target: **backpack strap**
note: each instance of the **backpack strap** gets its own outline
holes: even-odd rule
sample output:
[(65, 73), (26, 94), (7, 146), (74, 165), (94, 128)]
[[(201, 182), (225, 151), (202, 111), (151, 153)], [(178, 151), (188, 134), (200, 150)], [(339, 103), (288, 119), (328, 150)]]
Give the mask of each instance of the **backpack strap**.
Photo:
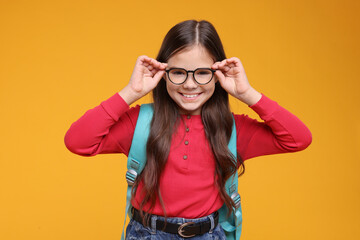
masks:
[[(238, 192), (238, 172), (236, 171), (227, 181), (225, 184), (225, 188), (227, 193), (232, 199), (235, 203), (235, 209), (233, 209), (234, 213), (227, 219), (228, 207), (224, 204), (219, 210), (220, 215), (219, 222), (224, 230), (227, 238), (227, 240), (239, 240), (240, 238), (242, 227), (242, 215), (241, 202), (241, 198)], [(228, 146), (230, 151), (234, 157), (235, 164), (237, 163), (237, 159), (236, 136), (236, 130), (235, 121), (233, 117), (233, 124), (231, 137)]]
[(143, 169), (146, 163), (146, 149), (147, 141), (150, 131), (150, 125), (153, 115), (153, 104), (141, 104), (140, 110), (135, 129), (133, 137), (132, 142), (128, 156), (126, 178), (128, 185), (127, 190), (126, 203), (126, 207), (124, 221), (123, 229), (122, 233), (121, 240), (124, 240), (124, 230), (126, 222), (127, 214), (131, 219), (131, 211), (128, 210), (131, 208), (131, 190), (137, 175), (139, 175)]

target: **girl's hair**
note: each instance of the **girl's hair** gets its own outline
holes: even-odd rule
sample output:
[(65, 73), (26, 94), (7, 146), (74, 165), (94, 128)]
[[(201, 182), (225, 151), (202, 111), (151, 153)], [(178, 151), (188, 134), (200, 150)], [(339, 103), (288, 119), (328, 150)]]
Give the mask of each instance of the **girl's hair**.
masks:
[[(153, 91), (154, 109), (154, 115), (151, 123), (151, 127), (146, 149), (147, 153), (147, 161), (144, 169), (136, 180), (134, 184), (132, 193), (134, 198), (135, 190), (142, 178), (143, 180), (143, 193), (137, 193), (145, 196), (140, 204), (140, 213), (143, 217), (143, 207), (150, 201), (150, 210), (154, 208), (157, 196), (159, 198), (166, 219), (166, 213), (164, 203), (161, 196), (159, 185), (159, 180), (169, 154), (172, 135), (178, 124), (181, 118), (177, 104), (173, 100), (168, 94), (166, 86), (166, 81), (163, 77)], [(232, 131), (233, 120), (229, 105), (228, 94), (217, 81), (215, 85), (215, 91), (208, 101), (202, 107), (201, 114), (201, 118), (204, 125), (205, 132), (216, 161), (216, 167), (215, 176), (217, 176), (217, 183), (221, 197), (230, 211), (227, 212), (230, 215), (235, 204), (226, 192), (225, 187), (226, 180), (237, 171), (237, 166), (241, 170), (239, 176), (243, 174), (245, 169), (243, 161), (239, 155), (237, 161), (228, 149), (228, 144)], [(190, 48), (196, 45), (204, 47), (213, 57), (215, 61), (221, 61), (226, 59), (225, 53), (220, 39), (213, 25), (207, 21), (188, 20), (179, 23), (170, 29), (164, 39), (158, 55), (156, 59), (160, 62), (167, 62), (171, 56), (184, 49)], [(148, 213), (145, 213), (144, 222), (148, 220)]]

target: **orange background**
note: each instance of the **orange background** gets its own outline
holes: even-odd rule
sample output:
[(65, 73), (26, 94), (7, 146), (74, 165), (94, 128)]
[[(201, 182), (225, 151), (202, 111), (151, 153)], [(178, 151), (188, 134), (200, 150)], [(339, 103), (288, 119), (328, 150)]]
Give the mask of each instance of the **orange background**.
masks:
[[(109, 154), (87, 158), (70, 153), (64, 145), (64, 135), (72, 123), (88, 110), (119, 91), (128, 83), (137, 57), (144, 54), (155, 58), (165, 33), (175, 24), (186, 19), (208, 20), (214, 24), (222, 40), (228, 57), (239, 56), (244, 66), (251, 85), (299, 117), (312, 131), (314, 142), (303, 152), (259, 157), (246, 161), (246, 174), (240, 178), (240, 191), (244, 216), (242, 240), (360, 239), (360, 168), (359, 79), (360, 1), (329, 0), (279, 1), (112, 1), (107, 0), (79, 1), (20, 1), (0, 0), (0, 7), (0, 133), (0, 240), (58, 240), (62, 239), (111, 240), (120, 239), (124, 214), (126, 182), (124, 178), (126, 159), (123, 155)], [(245, 104), (231, 99), (232, 111), (258, 118)], [(149, 96), (137, 103), (150, 102)]]

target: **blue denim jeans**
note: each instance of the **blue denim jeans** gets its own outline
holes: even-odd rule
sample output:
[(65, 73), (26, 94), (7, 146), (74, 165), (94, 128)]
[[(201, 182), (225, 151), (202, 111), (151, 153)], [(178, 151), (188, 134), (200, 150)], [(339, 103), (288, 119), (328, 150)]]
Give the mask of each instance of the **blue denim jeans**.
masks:
[[(204, 240), (226, 240), (226, 236), (220, 224), (217, 224), (217, 226), (211, 225), (213, 226), (208, 233), (206, 233), (189, 238), (184, 238), (177, 234), (167, 233), (156, 229), (156, 219), (164, 220), (164, 217), (160, 216), (152, 215), (150, 222), (152, 227), (147, 227), (136, 221), (131, 218), (126, 230), (126, 240), (177, 240), (181, 239)], [(201, 218), (192, 219), (176, 218), (167, 218), (167, 222), (176, 223), (180, 223), (182, 224), (186, 222), (192, 222), (197, 223), (209, 220), (214, 224), (214, 213), (209, 215)]]

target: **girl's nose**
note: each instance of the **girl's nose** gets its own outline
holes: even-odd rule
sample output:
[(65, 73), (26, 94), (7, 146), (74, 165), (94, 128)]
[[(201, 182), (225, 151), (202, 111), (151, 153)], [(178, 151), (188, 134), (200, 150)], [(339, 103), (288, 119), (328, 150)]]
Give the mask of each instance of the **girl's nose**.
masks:
[(198, 85), (194, 79), (193, 76), (193, 74), (189, 74), (188, 77), (183, 85), (184, 88), (197, 88), (197, 84)]

